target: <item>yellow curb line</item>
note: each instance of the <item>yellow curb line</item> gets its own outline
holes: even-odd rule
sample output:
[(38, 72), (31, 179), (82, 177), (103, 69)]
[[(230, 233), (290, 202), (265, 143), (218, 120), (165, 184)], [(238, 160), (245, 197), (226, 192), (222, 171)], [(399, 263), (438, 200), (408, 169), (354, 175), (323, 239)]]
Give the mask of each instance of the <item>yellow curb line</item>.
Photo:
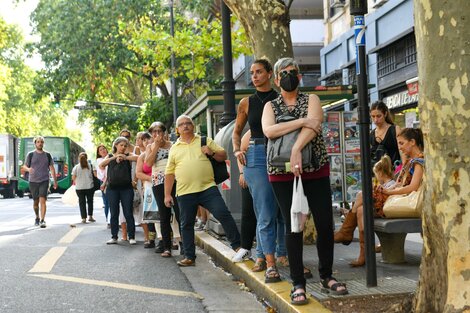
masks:
[(72, 228), (69, 232), (64, 235), (59, 241), (59, 244), (68, 244), (72, 243), (75, 238), (83, 231), (83, 228)]
[(205, 298), (200, 295), (193, 292), (180, 291), (176, 290), (164, 289), (148, 287), (136, 285), (96, 280), (75, 277), (65, 276), (50, 274), (32, 274), (32, 276), (48, 279), (77, 283), (91, 285), (107, 287), (150, 293), (182, 297), (190, 297), (195, 298), (201, 300)]
[(242, 263), (233, 263), (231, 259), (235, 253), (231, 248), (205, 232), (198, 232), (196, 235), (197, 244), (201, 247), (220, 265), (237, 277), (244, 280), (246, 285), (258, 295), (263, 297), (280, 312), (285, 312), (302, 313), (306, 312), (325, 313), (332, 313), (312, 296), (308, 295), (309, 303), (301, 306), (295, 306), (290, 303), (290, 291), (292, 287), (288, 281), (266, 284), (264, 281), (264, 272), (252, 272), (251, 269), (254, 265), (254, 261), (246, 261)]
[(46, 273), (50, 272), (55, 264), (58, 260), (63, 254), (67, 248), (68, 247), (52, 247), (45, 255), (38, 260), (31, 270), (28, 271), (31, 273)]

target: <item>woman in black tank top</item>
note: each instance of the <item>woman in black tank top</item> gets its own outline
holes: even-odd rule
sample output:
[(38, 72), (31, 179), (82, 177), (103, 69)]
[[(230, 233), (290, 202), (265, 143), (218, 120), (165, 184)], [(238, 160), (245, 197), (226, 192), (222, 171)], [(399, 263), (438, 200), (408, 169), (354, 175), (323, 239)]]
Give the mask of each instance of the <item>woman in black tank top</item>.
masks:
[[(238, 112), (232, 138), (234, 154), (241, 168), (239, 181), (242, 188), (247, 184), (253, 200), (253, 205), (257, 219), (256, 232), (260, 242), (257, 246), (256, 253), (256, 262), (253, 271), (262, 271), (267, 268), (265, 282), (269, 283), (279, 281), (280, 277), (276, 267), (275, 253), (280, 264), (287, 264), (285, 241), (285, 224), (275, 201), (275, 197), (269, 182), (266, 167), (266, 159), (265, 138), (261, 124), (263, 109), (265, 104), (277, 98), (279, 94), (271, 87), (272, 66), (266, 59), (255, 60), (250, 69), (251, 79), (257, 91), (252, 96), (242, 99), (238, 107)], [(246, 230), (242, 222), (241, 228), (241, 248), (234, 257), (234, 262), (239, 262), (249, 254), (252, 246), (253, 238), (249, 238), (254, 233)], [(250, 144), (246, 152), (240, 150), (242, 132), (248, 122), (251, 133)], [(242, 221), (249, 212), (250, 206), (242, 207)]]

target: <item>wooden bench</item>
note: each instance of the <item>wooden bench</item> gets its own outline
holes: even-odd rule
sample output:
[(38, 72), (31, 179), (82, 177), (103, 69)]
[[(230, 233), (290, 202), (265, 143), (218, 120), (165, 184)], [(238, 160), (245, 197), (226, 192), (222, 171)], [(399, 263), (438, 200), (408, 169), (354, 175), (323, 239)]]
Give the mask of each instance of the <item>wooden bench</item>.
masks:
[(397, 219), (390, 219), (378, 218), (374, 220), (374, 230), (380, 240), (382, 247), (382, 260), (386, 263), (404, 263), (405, 261), (404, 246), (407, 233), (420, 233), (422, 230), (421, 223), (421, 219), (417, 218)]

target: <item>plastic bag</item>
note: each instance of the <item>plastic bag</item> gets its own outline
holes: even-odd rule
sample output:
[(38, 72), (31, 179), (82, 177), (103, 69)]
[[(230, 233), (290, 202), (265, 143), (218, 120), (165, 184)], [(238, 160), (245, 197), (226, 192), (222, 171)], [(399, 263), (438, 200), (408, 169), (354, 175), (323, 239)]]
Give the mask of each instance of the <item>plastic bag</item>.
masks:
[(306, 197), (304, 193), (302, 181), (300, 178), (294, 178), (293, 194), (292, 198), (291, 213), (291, 232), (295, 233), (299, 233), (303, 231), (308, 215), (309, 209), (308, 202)]
[(160, 220), (157, 204), (152, 191), (152, 187), (150, 186), (146, 186), (144, 191), (143, 212), (143, 219), (144, 223), (149, 223), (156, 222)]
[(72, 185), (71, 187), (66, 190), (62, 197), (62, 202), (67, 205), (76, 206), (78, 205), (78, 197), (76, 193), (76, 189), (75, 185)]

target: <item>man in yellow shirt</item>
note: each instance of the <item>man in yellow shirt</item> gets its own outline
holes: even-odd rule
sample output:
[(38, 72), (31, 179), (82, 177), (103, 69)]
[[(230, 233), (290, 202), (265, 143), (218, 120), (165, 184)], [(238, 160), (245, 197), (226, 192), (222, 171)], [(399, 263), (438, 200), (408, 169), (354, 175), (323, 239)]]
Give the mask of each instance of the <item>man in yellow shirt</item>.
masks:
[(219, 146), (211, 139), (207, 137), (207, 145), (201, 147), (201, 136), (194, 134), (194, 125), (192, 119), (186, 115), (180, 115), (176, 121), (177, 133), (181, 136), (171, 148), (165, 174), (165, 205), (169, 207), (175, 202), (171, 195), (172, 187), (176, 178), (176, 194), (180, 210), (181, 231), (185, 258), (177, 263), (180, 266), (194, 266), (196, 257), (194, 239), (194, 227), (198, 204), (209, 210), (222, 225), (232, 248), (236, 251), (240, 246), (240, 236), (236, 224), (223, 199), (215, 183), (213, 170), (208, 155), (219, 161), (224, 161), (227, 157), (225, 150)]

